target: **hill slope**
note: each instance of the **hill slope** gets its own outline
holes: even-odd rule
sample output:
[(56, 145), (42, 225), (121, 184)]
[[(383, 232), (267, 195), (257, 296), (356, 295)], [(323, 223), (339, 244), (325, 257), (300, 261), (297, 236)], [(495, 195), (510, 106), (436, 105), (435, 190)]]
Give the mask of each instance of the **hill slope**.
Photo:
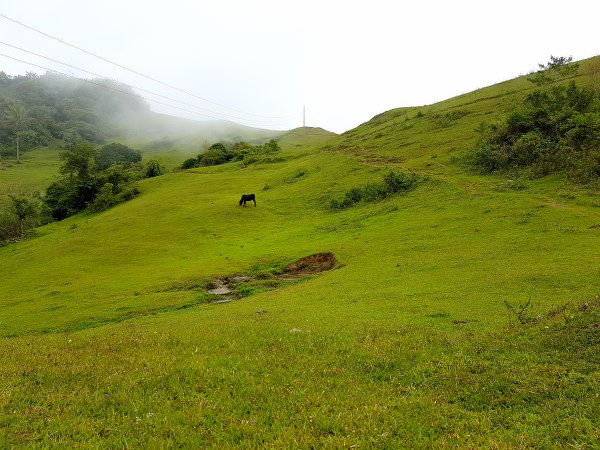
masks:
[[(600, 214), (597, 193), (565, 183), (560, 176), (515, 184), (501, 176), (475, 176), (452, 161), (470, 148), (480, 117), (496, 115), (524, 93), (526, 81), (518, 79), (440, 104), (389, 112), (338, 137), (320, 135), (317, 144), (298, 130), (284, 139), (280, 156), (248, 165), (236, 163), (175, 173), (143, 181), (142, 196), (98, 215), (81, 215), (38, 229), (39, 237), (0, 249), (0, 332), (7, 351), (2, 353), (0, 439), (22, 445), (71, 446), (285, 447), (289, 446), (423, 448), (451, 446), (489, 448), (594, 446), (600, 436), (597, 391), (600, 371), (598, 321)], [(375, 186), (389, 170), (414, 169), (422, 178), (412, 190), (339, 210), (330, 208), (330, 202), (367, 185)], [(298, 276), (281, 274), (283, 266), (307, 255), (331, 251), (339, 264), (332, 270)], [(234, 300), (224, 304), (207, 291), (236, 280)], [(258, 206), (238, 207), (240, 193), (256, 193)], [(462, 113), (448, 115), (455, 105)]]

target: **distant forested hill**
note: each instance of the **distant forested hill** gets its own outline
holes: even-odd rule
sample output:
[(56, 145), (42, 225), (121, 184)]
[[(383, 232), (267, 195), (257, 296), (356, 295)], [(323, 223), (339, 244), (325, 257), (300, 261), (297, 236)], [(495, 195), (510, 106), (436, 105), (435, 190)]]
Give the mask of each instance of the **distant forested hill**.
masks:
[(200, 143), (243, 140), (260, 143), (278, 136), (280, 132), (248, 127), (225, 121), (196, 121), (151, 112), (147, 101), (127, 85), (108, 79), (83, 80), (52, 73), (40, 75), (33, 73), (11, 77), (0, 70), (0, 151), (2, 156), (14, 156), (16, 152), (16, 141), (18, 137), (21, 151), (55, 144), (67, 148), (83, 140), (96, 144), (103, 144), (111, 140), (123, 140), (150, 149), (160, 145), (172, 147), (178, 145), (199, 147)]
[[(119, 117), (144, 114), (150, 110), (144, 99), (127, 86), (111, 80), (101, 79), (86, 81), (49, 73), (42, 76), (31, 73), (21, 76), (11, 77), (0, 71), (0, 111), (2, 111), (2, 126), (0, 130), (0, 144), (4, 153), (13, 151), (13, 142), (18, 131), (22, 150), (50, 144), (53, 140), (61, 140), (67, 145), (83, 140), (99, 144), (122, 132), (119, 128)], [(22, 110), (22, 123), (16, 127), (7, 114), (7, 110), (16, 105)]]

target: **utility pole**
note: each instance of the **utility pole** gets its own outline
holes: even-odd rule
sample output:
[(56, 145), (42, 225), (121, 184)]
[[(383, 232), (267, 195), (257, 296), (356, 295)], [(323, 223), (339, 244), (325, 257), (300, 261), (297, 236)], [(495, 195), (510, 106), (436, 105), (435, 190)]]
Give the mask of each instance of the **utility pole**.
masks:
[(306, 108), (307, 107), (303, 106), (303, 128), (307, 127), (306, 126)]

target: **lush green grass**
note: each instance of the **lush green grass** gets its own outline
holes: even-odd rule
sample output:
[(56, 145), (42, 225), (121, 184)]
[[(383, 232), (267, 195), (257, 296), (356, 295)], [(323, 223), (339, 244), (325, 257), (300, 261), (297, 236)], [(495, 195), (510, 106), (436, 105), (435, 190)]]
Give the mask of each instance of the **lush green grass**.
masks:
[(60, 150), (48, 148), (44, 148), (25, 152), (24, 152), (20, 163), (12, 159), (4, 159), (0, 161), (0, 206), (9, 202), (9, 194), (18, 195), (25, 195), (34, 192), (44, 192), (47, 187), (53, 182), (58, 174), (58, 170), (60, 163), (58, 156)]
[[(489, 322), (504, 321), (502, 298), (533, 297), (534, 303), (547, 307), (556, 302), (583, 298), (597, 293), (597, 228), (589, 228), (600, 223), (597, 207), (576, 204), (578, 199), (553, 199), (527, 191), (493, 191), (475, 194), (443, 181), (431, 181), (406, 194), (332, 214), (324, 198), (342, 191), (338, 186), (370, 179), (380, 181), (382, 170), (363, 169), (351, 158), (329, 153), (318, 153), (281, 163), (251, 166), (242, 170), (238, 165), (173, 174), (145, 181), (141, 197), (99, 215), (80, 216), (39, 229), (39, 238), (1, 249), (7, 260), (1, 270), (5, 273), (2, 291), (10, 300), (0, 314), (0, 329), (7, 335), (42, 332), (80, 327), (81, 322), (112, 320), (137, 309), (157, 308), (189, 302), (198, 292), (165, 291), (165, 287), (186, 281), (246, 272), (257, 263), (291, 260), (321, 251), (333, 251), (346, 266), (336, 274), (328, 274), (323, 289), (336, 291), (345, 286), (340, 295), (354, 299), (379, 295), (391, 309), (402, 299), (403, 308), (434, 313), (439, 304), (424, 302), (424, 298), (437, 298), (447, 310)], [(259, 207), (241, 208), (237, 205), (239, 192), (257, 192)]]
[[(238, 163), (174, 173), (142, 182), (140, 197), (98, 215), (80, 215), (39, 229), (37, 238), (0, 248), (0, 341), (6, 350), (0, 356), (0, 435), (5, 447), (202, 447), (551, 448), (593, 448), (600, 439), (599, 278), (600, 214), (598, 194), (555, 177), (538, 180), (511, 180), (471, 175), (452, 157), (462, 155), (475, 138), (474, 129), (486, 110), (495, 114), (505, 91), (520, 92), (524, 80), (516, 80), (437, 105), (400, 111), (408, 120), (391, 112), (340, 137), (289, 135), (278, 163), (256, 163), (244, 168)], [(307, 255), (327, 251), (335, 253), (341, 267), (225, 304), (208, 303), (204, 288), (212, 278), (238, 274), (262, 274)], [(427, 177), (414, 190), (332, 212), (329, 202), (352, 188), (379, 181), (391, 166), (396, 170), (412, 169)], [(535, 321), (519, 326), (508, 314), (504, 299), (515, 305), (532, 302), (525, 315)], [(240, 194), (255, 192), (259, 206), (238, 207)], [(445, 115), (453, 101), (468, 114)], [(433, 130), (433, 118), (443, 125)]]
[[(575, 308), (526, 328), (482, 334), (468, 324), (448, 325), (444, 316), (430, 317), (430, 324), (417, 324), (388, 315), (384, 318), (369, 314), (375, 305), (363, 306), (354, 324), (335, 313), (344, 309), (339, 301), (315, 313), (311, 305), (297, 305), (285, 299), (254, 298), (237, 304), (215, 305), (209, 309), (173, 313), (83, 332), (21, 338), (5, 342), (8, 351), (2, 353), (4, 413), (0, 419), (5, 444), (53, 445), (59, 447), (207, 447), (349, 447), (353, 445), (394, 448), (476, 447), (481, 448), (556, 448), (574, 446), (593, 448), (598, 439), (598, 331), (591, 325), (600, 319), (597, 302), (583, 312)], [(267, 313), (257, 314), (258, 308), (266, 308)]]

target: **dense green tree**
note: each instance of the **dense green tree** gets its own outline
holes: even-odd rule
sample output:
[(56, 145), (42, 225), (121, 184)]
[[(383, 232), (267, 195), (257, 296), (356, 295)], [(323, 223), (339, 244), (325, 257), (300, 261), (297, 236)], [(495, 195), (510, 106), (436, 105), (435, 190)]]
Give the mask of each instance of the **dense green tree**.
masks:
[(198, 162), (200, 166), (210, 166), (223, 164), (229, 161), (233, 158), (234, 154), (233, 152), (229, 152), (226, 150), (214, 149), (210, 149), (204, 153), (200, 154), (198, 158)]
[(158, 161), (154, 160), (150, 160), (146, 165), (144, 175), (145, 178), (151, 178), (162, 175), (164, 171), (164, 170)]
[(92, 170), (94, 166), (96, 157), (99, 152), (92, 145), (87, 142), (82, 142), (74, 147), (73, 149), (61, 152), (60, 157), (64, 162), (60, 169), (60, 173), (67, 175), (71, 178), (76, 177), (82, 180), (90, 178)]
[(115, 164), (132, 164), (140, 162), (142, 158), (141, 152), (132, 149), (120, 143), (112, 143), (103, 146), (100, 150), (96, 158), (96, 166), (97, 170), (104, 170)]
[(97, 195), (93, 201), (90, 205), (90, 209), (95, 212), (100, 212), (110, 208), (115, 205), (119, 202), (118, 198), (114, 191), (114, 185), (110, 183), (105, 183), (99, 191)]
[(122, 164), (114, 164), (106, 169), (96, 174), (97, 184), (101, 186), (107, 183), (111, 184), (115, 193), (121, 192), (124, 187), (131, 182), (141, 178), (140, 169), (138, 166), (134, 167), (121, 165)]
[(46, 190), (44, 201), (53, 219), (58, 220), (62, 220), (84, 209), (87, 205), (82, 199), (78, 192), (78, 188), (77, 183), (67, 178), (61, 178), (49, 186)]
[(98, 152), (90, 143), (82, 142), (70, 150), (61, 152), (60, 157), (63, 163), (59, 170), (64, 176), (48, 187), (44, 201), (54, 219), (61, 220), (86, 208), (95, 198), (99, 190), (98, 182), (93, 171), (95, 158)]
[(189, 169), (193, 168), (198, 167), (198, 158), (188, 158), (182, 163), (181, 168), (184, 169)]
[(99, 170), (94, 164), (99, 153), (94, 146), (87, 142), (76, 144), (72, 149), (65, 151), (60, 154), (63, 163), (59, 171), (63, 176), (47, 188), (44, 203), (53, 219), (61, 220), (87, 208), (92, 211), (99, 212), (125, 200), (129, 200), (137, 196), (140, 192), (133, 184), (137, 179), (162, 175), (163, 169), (158, 162), (152, 160), (144, 167), (140, 164), (111, 164), (107, 169)]
[(223, 152), (227, 151), (227, 149), (224, 144), (219, 142), (212, 145), (207, 149), (210, 150)]
[(265, 155), (266, 154), (272, 154), (280, 151), (281, 150), (276, 140), (271, 140), (269, 141), (263, 145)]
[(32, 228), (38, 224), (40, 213), (40, 208), (39, 199), (11, 195), (10, 197), (12, 202), (12, 212), (17, 216), (19, 223), (19, 231), (21, 236), (25, 236), (25, 229)]
[(77, 144), (82, 142), (83, 140), (76, 130), (71, 129), (67, 129), (69, 130), (64, 131), (61, 136), (66, 148), (68, 149), (72, 149)]

